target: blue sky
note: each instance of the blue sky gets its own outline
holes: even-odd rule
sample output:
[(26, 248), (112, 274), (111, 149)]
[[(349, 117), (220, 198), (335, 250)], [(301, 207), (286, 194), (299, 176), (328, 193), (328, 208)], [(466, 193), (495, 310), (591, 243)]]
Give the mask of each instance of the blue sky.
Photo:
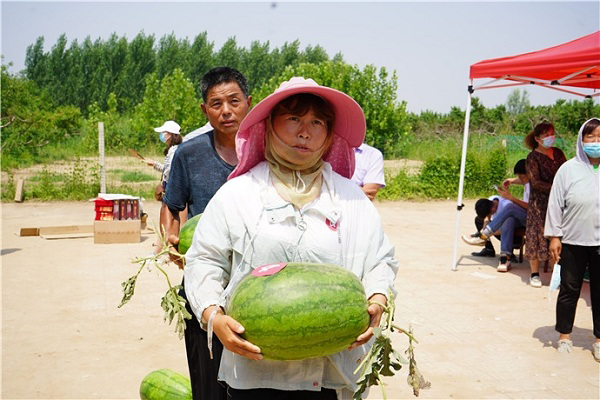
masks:
[[(465, 107), (469, 66), (478, 61), (533, 51), (568, 41), (600, 29), (600, 1), (573, 2), (448, 2), (286, 2), (121, 2), (46, 2), (2, 1), (2, 52), (5, 64), (13, 62), (12, 73), (23, 69), (26, 48), (40, 36), (45, 36), (46, 52), (50, 49), (60, 34), (65, 33), (69, 41), (82, 40), (87, 36), (106, 39), (113, 32), (131, 39), (140, 31), (160, 37), (170, 33), (191, 39), (204, 30), (217, 49), (230, 37), (234, 36), (239, 46), (247, 46), (254, 40), (269, 41), (272, 48), (299, 39), (302, 47), (320, 45), (332, 56), (340, 51), (347, 62), (363, 67), (369, 63), (398, 73), (398, 99), (406, 101), (408, 111), (430, 110), (447, 113), (452, 106)], [(558, 98), (575, 99), (579, 98), (546, 89), (527, 86), (532, 105), (551, 104)], [(475, 93), (487, 108), (504, 103), (513, 88), (483, 91)]]

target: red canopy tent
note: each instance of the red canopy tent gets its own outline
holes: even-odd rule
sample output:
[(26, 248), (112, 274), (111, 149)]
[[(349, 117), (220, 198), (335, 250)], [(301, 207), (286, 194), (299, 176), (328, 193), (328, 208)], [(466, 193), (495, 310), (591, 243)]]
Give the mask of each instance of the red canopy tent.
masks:
[[(468, 139), (472, 92), (477, 90), (533, 84), (564, 92), (589, 98), (600, 96), (600, 92), (586, 93), (581, 89), (600, 89), (600, 31), (593, 33), (563, 44), (533, 52), (512, 56), (481, 61), (470, 66), (470, 84), (468, 88), (468, 100), (465, 121), (457, 209), (455, 240), (452, 269), (457, 270), (457, 255), (459, 232), (460, 212), (464, 206), (462, 203), (463, 195), (465, 167)], [(493, 80), (477, 86), (473, 86), (473, 80), (481, 78), (493, 78)]]

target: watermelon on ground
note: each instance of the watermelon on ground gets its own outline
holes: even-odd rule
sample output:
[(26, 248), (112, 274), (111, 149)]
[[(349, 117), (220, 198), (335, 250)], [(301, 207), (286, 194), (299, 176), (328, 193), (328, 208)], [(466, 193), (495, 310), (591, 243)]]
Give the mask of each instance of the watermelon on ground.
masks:
[(170, 369), (165, 368), (154, 371), (145, 376), (140, 386), (140, 398), (143, 400), (183, 400), (192, 399), (192, 393), (190, 380), (186, 377)]
[(329, 355), (345, 349), (362, 333), (368, 328), (370, 319), (367, 309), (368, 305), (364, 289), (359, 279), (351, 272), (339, 266), (315, 263), (287, 263), (285, 267), (274, 274), (266, 276), (255, 276), (251, 274), (243, 279), (233, 292), (227, 313), (245, 327), (243, 337), (259, 347), (265, 359), (282, 360), (296, 360)]

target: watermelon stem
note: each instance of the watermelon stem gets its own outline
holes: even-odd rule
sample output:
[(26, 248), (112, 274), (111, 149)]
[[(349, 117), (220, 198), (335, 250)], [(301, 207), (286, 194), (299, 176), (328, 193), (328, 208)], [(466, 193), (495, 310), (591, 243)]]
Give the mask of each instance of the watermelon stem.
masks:
[[(408, 383), (412, 386), (414, 395), (418, 397), (419, 393), (419, 389), (429, 387), (430, 383), (425, 380), (416, 367), (416, 362), (414, 358), (414, 348), (413, 343), (418, 343), (415, 338), (412, 332), (412, 326), (408, 331), (399, 327), (393, 323), (395, 311), (394, 294), (390, 291), (388, 295), (389, 301), (387, 306), (375, 301), (369, 301), (369, 304), (378, 304), (383, 310), (383, 314), (379, 327), (374, 329), (374, 340), (371, 348), (365, 357), (356, 369), (355, 374), (360, 371), (360, 375), (357, 381), (357, 388), (352, 399), (357, 400), (362, 399), (362, 395), (368, 387), (375, 385), (380, 385), (382, 391), (383, 399), (387, 399), (387, 395), (383, 378), (385, 376), (393, 376), (395, 372), (401, 369), (403, 364), (409, 364), (409, 370)], [(395, 350), (392, 345), (391, 334), (395, 330), (408, 336), (409, 342), (409, 346), (406, 352), (409, 357), (408, 361)]]
[(185, 309), (186, 301), (183, 297), (179, 295), (179, 291), (182, 287), (181, 285), (173, 286), (166, 271), (161, 266), (163, 255), (174, 254), (183, 257), (167, 242), (164, 227), (159, 234), (155, 227), (155, 230), (161, 241), (162, 245), (162, 250), (156, 254), (146, 257), (139, 257), (132, 260), (132, 263), (140, 263), (140, 267), (136, 273), (121, 284), (123, 288), (123, 296), (119, 308), (126, 304), (133, 296), (138, 277), (144, 267), (147, 266), (150, 272), (150, 263), (163, 274), (167, 282), (168, 289), (161, 300), (161, 306), (164, 311), (164, 321), (168, 320), (170, 325), (175, 318), (177, 318), (175, 331), (182, 340), (186, 326), (185, 320), (192, 318), (191, 314)]

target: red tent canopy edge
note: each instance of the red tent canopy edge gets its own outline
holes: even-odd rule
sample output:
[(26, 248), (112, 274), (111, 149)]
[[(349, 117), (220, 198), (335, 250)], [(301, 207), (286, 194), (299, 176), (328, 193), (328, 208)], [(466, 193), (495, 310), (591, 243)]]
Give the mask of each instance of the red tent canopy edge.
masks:
[[(590, 34), (563, 44), (532, 52), (506, 57), (484, 60), (470, 66), (470, 80), (481, 78), (494, 78), (494, 80), (475, 88), (480, 89), (504, 86), (514, 86), (528, 84), (535, 84), (577, 95), (590, 96), (581, 93), (566, 89), (565, 86), (570, 87), (594, 89), (600, 89), (600, 30)], [(508, 80), (516, 82), (511, 84), (493, 85), (501, 80)]]

